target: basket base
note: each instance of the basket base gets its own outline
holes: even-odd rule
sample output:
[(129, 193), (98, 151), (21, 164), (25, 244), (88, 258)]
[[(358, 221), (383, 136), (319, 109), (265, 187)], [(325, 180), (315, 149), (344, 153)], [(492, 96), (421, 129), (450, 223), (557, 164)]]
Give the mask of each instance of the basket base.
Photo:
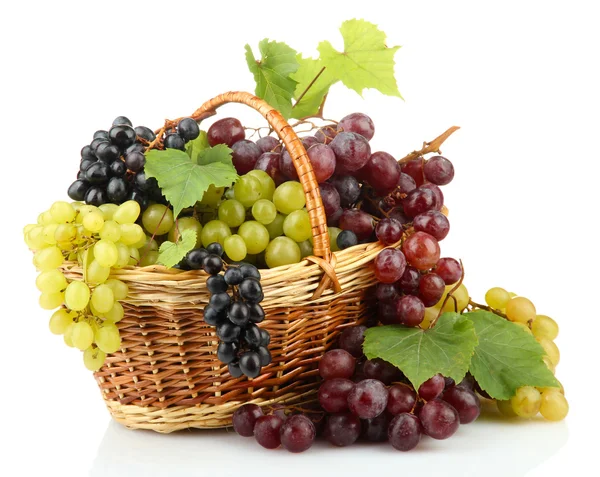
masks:
[(170, 433), (176, 431), (193, 428), (205, 429), (218, 428), (224, 428), (232, 425), (232, 416), (236, 409), (245, 404), (255, 404), (261, 406), (270, 406), (275, 404), (296, 405), (303, 405), (315, 401), (317, 390), (312, 390), (302, 394), (290, 393), (270, 400), (262, 399), (257, 399), (246, 401), (232, 401), (219, 405), (176, 406), (167, 408), (149, 407), (144, 407), (133, 405), (123, 405), (116, 401), (105, 400), (109, 412), (116, 421), (130, 429), (141, 429), (150, 430), (161, 433)]

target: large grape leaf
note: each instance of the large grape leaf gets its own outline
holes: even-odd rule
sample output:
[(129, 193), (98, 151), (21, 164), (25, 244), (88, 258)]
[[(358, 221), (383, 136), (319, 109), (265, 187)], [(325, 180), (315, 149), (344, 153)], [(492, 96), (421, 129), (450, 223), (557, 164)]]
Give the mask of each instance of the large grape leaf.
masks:
[(177, 242), (164, 241), (159, 248), (159, 254), (156, 262), (170, 268), (177, 264), (185, 257), (187, 253), (195, 247), (197, 238), (196, 230), (186, 229), (182, 231), (182, 233)]
[(340, 29), (344, 42), (344, 52), (337, 52), (329, 41), (324, 41), (319, 44), (320, 60), (332, 77), (341, 80), (344, 85), (362, 95), (364, 88), (374, 88), (387, 95), (401, 97), (397, 85), (394, 74), (394, 55), (400, 46), (387, 47), (385, 43), (386, 35), (373, 24), (363, 20), (353, 19), (344, 22)]
[(544, 353), (543, 349), (533, 336), (515, 324), (490, 312), (481, 310), (464, 314), (465, 318), (473, 324), (478, 338), (478, 343), (471, 361), (470, 371), (480, 386), (493, 398), (504, 400), (511, 398), (519, 387), (527, 385), (541, 387), (557, 387), (559, 384), (542, 360)]
[[(298, 55), (299, 69), (291, 76), (297, 83), (294, 96), (297, 102), (293, 105), (291, 116), (298, 119), (317, 115), (328, 91), (331, 86), (338, 81), (323, 64), (319, 59), (307, 58)], [(318, 75), (320, 75), (315, 82), (311, 85), (311, 83)], [(324, 67), (323, 73), (319, 74)]]
[(261, 59), (257, 61), (250, 46), (246, 44), (246, 59), (249, 69), (253, 73), (256, 84), (255, 94), (266, 101), (280, 112), (286, 119), (290, 117), (292, 106), (291, 102), (296, 86), (296, 81), (291, 78), (291, 74), (297, 71), (299, 66), (296, 56), (297, 52), (284, 43), (263, 39), (259, 44), (259, 50), (261, 54)]
[(463, 379), (468, 370), (477, 341), (474, 327), (470, 320), (458, 313), (443, 313), (433, 328), (427, 330), (399, 325), (390, 325), (371, 328), (366, 331), (363, 349), (368, 359), (380, 358), (398, 367), (410, 381), (416, 389), (425, 381), (438, 373), (451, 378), (458, 382)]
[[(195, 164), (185, 152), (176, 149), (158, 150), (151, 150), (146, 152), (145, 174), (147, 178), (155, 177), (163, 194), (173, 207), (175, 218), (185, 208), (193, 205), (202, 199), (205, 191), (212, 185), (216, 187), (228, 187), (239, 178), (233, 165), (220, 162), (220, 160), (227, 161), (224, 156), (232, 153), (229, 148), (219, 148), (210, 159), (214, 162), (203, 164)], [(206, 149), (199, 154), (204, 153), (211, 149)]]

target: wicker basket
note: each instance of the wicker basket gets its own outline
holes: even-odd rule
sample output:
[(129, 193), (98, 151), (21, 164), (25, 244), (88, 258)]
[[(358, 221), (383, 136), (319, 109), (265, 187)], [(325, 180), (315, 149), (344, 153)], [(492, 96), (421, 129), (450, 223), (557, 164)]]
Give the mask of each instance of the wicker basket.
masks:
[[(218, 342), (214, 327), (204, 324), (202, 310), (210, 298), (205, 282), (208, 275), (201, 271), (180, 271), (157, 266), (128, 268), (115, 271), (112, 276), (126, 282), (131, 293), (123, 303), (126, 315), (118, 324), (122, 339), (122, 350), (108, 356), (106, 363), (95, 375), (108, 409), (116, 420), (129, 428), (148, 429), (164, 433), (189, 428), (212, 428), (230, 425), (233, 412), (243, 404), (251, 402), (263, 406), (277, 403), (302, 404), (314, 400), (318, 384), (318, 360), (343, 328), (365, 321), (370, 303), (366, 296), (375, 279), (369, 264), (383, 247), (380, 243), (363, 244), (335, 253), (330, 252), (326, 220), (318, 185), (305, 150), (295, 132), (277, 111), (262, 100), (247, 93), (233, 92), (221, 95), (207, 102), (191, 116), (198, 121), (213, 114), (218, 107), (229, 102), (243, 103), (252, 107), (264, 116), (283, 142), (292, 157), (306, 196), (306, 206), (311, 221), (314, 243), (314, 255), (296, 264), (261, 271), (266, 319), (259, 325), (271, 334), (272, 363), (256, 379), (232, 378), (216, 354)], [(65, 271), (69, 278), (81, 278), (82, 270), (77, 264), (69, 263)], [(176, 120), (166, 122), (165, 129), (176, 124)]]

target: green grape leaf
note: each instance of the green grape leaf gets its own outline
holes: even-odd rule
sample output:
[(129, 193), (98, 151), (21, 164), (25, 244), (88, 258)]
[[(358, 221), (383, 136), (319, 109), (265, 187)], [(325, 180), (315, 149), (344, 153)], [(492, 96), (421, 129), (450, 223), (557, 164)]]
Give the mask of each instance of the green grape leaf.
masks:
[(187, 143), (185, 148), (188, 155), (194, 163), (198, 163), (200, 153), (210, 147), (208, 142), (207, 135), (206, 131), (200, 131), (199, 135), (196, 139), (192, 140)]
[(286, 119), (290, 117), (292, 106), (291, 102), (296, 86), (296, 81), (291, 78), (291, 74), (297, 71), (299, 66), (296, 56), (296, 51), (284, 43), (263, 39), (259, 44), (259, 50), (261, 54), (261, 59), (257, 61), (249, 45), (245, 45), (247, 65), (254, 76), (256, 83), (255, 94), (266, 101), (280, 112)]
[[(324, 67), (322, 61), (318, 59), (308, 58), (303, 58), (298, 54), (297, 59), (299, 64), (299, 68), (291, 77), (298, 82), (295, 90), (294, 97), (297, 101), (292, 108), (291, 117), (300, 119), (318, 114), (321, 106), (331, 86), (338, 81), (330, 72), (326, 67), (320, 75), (319, 74)], [(319, 76), (315, 82), (311, 84), (318, 74)]]
[(531, 334), (527, 332), (517, 325), (490, 312), (480, 310), (462, 315), (473, 324), (478, 338), (478, 343), (471, 361), (470, 371), (480, 386), (485, 391), (493, 398), (503, 400), (511, 398), (519, 387), (526, 385), (540, 387), (559, 387), (558, 383), (543, 361), (544, 350)]
[(177, 242), (174, 243), (169, 241), (163, 242), (160, 247), (157, 262), (158, 263), (170, 268), (179, 263), (186, 255), (190, 251), (195, 248), (197, 236), (196, 230), (186, 229), (182, 231), (182, 233)]
[(213, 147), (209, 147), (202, 150), (199, 154), (197, 162), (200, 165), (206, 165), (216, 163), (221, 163), (230, 166), (234, 168), (232, 160), (232, 150), (227, 145), (223, 144), (218, 144)]
[(185, 208), (193, 205), (202, 199), (205, 191), (212, 185), (216, 187), (228, 187), (237, 180), (238, 176), (235, 169), (232, 165), (221, 162), (212, 162), (201, 165), (195, 164), (185, 152), (175, 149), (167, 149), (165, 150), (151, 150), (146, 152), (145, 174), (147, 178), (155, 177), (163, 194), (173, 207), (175, 218)]
[(406, 376), (416, 389), (425, 381), (438, 373), (451, 378), (458, 382), (463, 379), (468, 370), (474, 350), (477, 344), (477, 338), (474, 327), (470, 320), (457, 313), (444, 313), (439, 318), (435, 326), (427, 330), (399, 325), (390, 325), (371, 328), (366, 331), (363, 349), (368, 359), (380, 358), (399, 368)]
[(318, 47), (321, 62), (327, 69), (333, 78), (341, 80), (345, 86), (356, 91), (361, 97), (364, 88), (374, 88), (387, 95), (401, 97), (397, 85), (394, 74), (394, 55), (400, 46), (387, 47), (385, 43), (386, 35), (373, 24), (363, 20), (353, 19), (344, 22), (340, 29), (344, 42), (344, 52), (337, 52), (328, 40), (321, 42)]

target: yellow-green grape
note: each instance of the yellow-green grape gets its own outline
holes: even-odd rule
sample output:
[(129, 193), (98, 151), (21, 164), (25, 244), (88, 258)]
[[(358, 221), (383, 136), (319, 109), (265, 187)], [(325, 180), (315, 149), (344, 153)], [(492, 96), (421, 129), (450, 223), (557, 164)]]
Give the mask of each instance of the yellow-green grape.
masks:
[(516, 395), (512, 397), (510, 401), (514, 412), (520, 417), (529, 418), (536, 416), (540, 410), (541, 400), (541, 394), (537, 389), (531, 386), (524, 386), (516, 390)]
[[(259, 199), (252, 207), (252, 215), (256, 220), (264, 225), (270, 224), (274, 220), (277, 215), (277, 210), (274, 204), (269, 200), (263, 199)], [(256, 171), (259, 172), (264, 172), (262, 171)]]
[(297, 242), (301, 242), (312, 237), (312, 229), (308, 213), (304, 210), (297, 210), (292, 212), (285, 218), (283, 226), (284, 234), (288, 237)]
[(223, 195), (224, 191), (224, 187), (215, 187), (212, 183), (204, 193), (202, 198), (199, 203), (210, 206), (216, 208), (220, 201)]
[(234, 188), (235, 199), (242, 203), (243, 206), (247, 208), (251, 207), (256, 201), (262, 198), (262, 192), (263, 188), (260, 180), (255, 177), (247, 175), (244, 175), (238, 179), (233, 188)]
[(91, 212), (86, 215), (83, 219), (83, 225), (85, 229), (93, 233), (99, 232), (102, 228), (104, 224), (104, 219), (102, 213), (99, 211), (95, 212)]
[(56, 201), (51, 207), (49, 211), (52, 217), (52, 220), (56, 223), (67, 223), (72, 222), (75, 218), (77, 213), (73, 206), (69, 203), (62, 201)]
[(330, 248), (332, 252), (335, 252), (340, 250), (338, 246), (337, 245), (337, 238), (338, 236), (342, 231), (343, 230), (337, 227), (328, 227), (328, 232), (330, 244)]
[[(61, 251), (71, 251), (75, 250), (76, 247), (74, 243), (72, 242), (57, 242), (56, 246), (57, 245)], [(67, 258), (67, 260), (72, 260), (68, 258)]]
[(76, 211), (77, 212), (79, 211), (82, 206), (86, 205), (86, 204), (80, 201), (75, 201), (71, 203), (71, 204)]
[(289, 181), (280, 185), (275, 191), (273, 197), (273, 201), (278, 211), (284, 214), (289, 214), (294, 211), (302, 209), (306, 204), (304, 192), (302, 185), (298, 182), (294, 181)]
[(137, 224), (123, 224), (120, 226), (121, 230), (121, 236), (120, 241), (126, 245), (133, 245), (145, 238), (145, 234), (141, 226)]
[[(201, 246), (201, 236), (202, 226), (196, 218), (192, 217), (186, 217), (182, 218), (178, 218), (176, 222), (171, 229), (168, 234), (168, 240), (175, 243), (179, 240), (181, 234), (186, 230), (192, 230), (196, 232), (196, 248)], [(156, 249), (150, 248), (150, 250), (158, 250), (158, 245)], [(155, 240), (153, 244), (156, 244)], [(147, 249), (144, 247), (145, 251)]]
[(61, 309), (54, 312), (50, 319), (49, 324), (49, 328), (51, 332), (56, 335), (60, 335), (64, 334), (68, 326), (73, 323), (73, 319), (74, 319), (76, 315), (74, 312), (70, 312), (65, 309)]
[(102, 228), (99, 233), (101, 239), (109, 240), (113, 242), (119, 242), (121, 235), (121, 229), (119, 224), (112, 220), (108, 220), (104, 222), (104, 223)]
[(44, 226), (42, 235), (43, 235), (44, 240), (47, 244), (52, 245), (56, 244), (57, 241), (55, 237), (56, 229), (57, 229), (59, 224), (55, 224), (53, 223), (54, 224), (49, 224), (45, 226)]
[(60, 267), (64, 263), (64, 258), (62, 253), (60, 249), (56, 246), (49, 246), (49, 247), (38, 250), (34, 256), (34, 262), (37, 268), (42, 271), (46, 271)]
[(545, 338), (550, 340), (554, 340), (558, 336), (559, 330), (558, 324), (551, 318), (545, 315), (537, 315), (532, 323), (531, 328), (533, 333), (536, 338)]
[[(135, 247), (140, 250), (145, 251), (158, 251), (159, 247), (158, 242), (154, 239), (149, 236), (146, 236), (143, 245), (139, 247)], [(178, 235), (177, 240), (174, 241), (178, 241), (179, 237)]]
[(106, 323), (98, 329), (95, 335), (95, 343), (100, 349), (106, 353), (114, 353), (119, 349), (121, 344), (121, 340), (120, 335), (118, 329), (113, 323)]
[[(91, 292), (87, 284), (81, 281), (74, 280), (68, 285), (65, 291), (65, 303), (68, 308), (74, 311), (81, 311), (85, 309), (89, 302)], [(88, 271), (88, 279), (89, 277), (89, 269)]]
[(118, 208), (119, 206), (115, 204), (109, 203), (105, 204), (103, 204), (99, 206), (99, 208), (103, 215), (105, 221), (108, 221), (113, 219), (114, 214)]
[(84, 364), (87, 369), (91, 371), (96, 371), (100, 369), (104, 363), (107, 355), (103, 351), (96, 347), (90, 347), (84, 351), (83, 356)]
[[(438, 313), (441, 307), (443, 312), (454, 312), (455, 309), (459, 312), (465, 309), (469, 302), (469, 294), (467, 289), (465, 285), (461, 284), (457, 290), (452, 293), (452, 297), (446, 301), (446, 304), (442, 307), (442, 305), (448, 294), (456, 285), (449, 285), (445, 287), (445, 290), (443, 295), (439, 302), (433, 307), (438, 309)], [(456, 308), (455, 307), (455, 300), (452, 298), (453, 296), (456, 300)]]
[(120, 269), (128, 265), (130, 258), (129, 247), (121, 242), (117, 242), (115, 245), (117, 249), (118, 253), (118, 258), (116, 263), (111, 267), (116, 269)]
[(425, 313), (424, 318), (423, 320), (419, 326), (423, 329), (428, 329), (431, 323), (440, 313), (440, 312), (439, 308), (433, 307), (428, 307), (426, 308), (425, 309)]
[(151, 235), (163, 235), (169, 232), (169, 231), (173, 226), (174, 222), (173, 213), (169, 208), (162, 204), (152, 204), (144, 212), (142, 216), (142, 222), (146, 230)]
[(283, 235), (283, 224), (286, 216), (278, 213), (274, 220), (270, 223), (265, 225), (266, 228), (269, 233), (269, 236), (272, 241), (275, 238)]
[(64, 292), (55, 292), (53, 293), (41, 293), (39, 300), (39, 304), (42, 309), (48, 310), (52, 310), (57, 308), (61, 306), (64, 302)]
[(546, 338), (536, 338), (538, 342), (543, 348), (545, 353), (548, 357), (554, 366), (555, 368), (559, 364), (560, 358), (560, 351), (556, 345), (553, 341)]
[(69, 242), (73, 240), (77, 237), (77, 227), (73, 224), (70, 223), (66, 224), (61, 224), (57, 225), (54, 235), (56, 242), (61, 243), (65, 242)]
[(39, 225), (36, 225), (28, 231), (25, 237), (25, 241), (28, 247), (33, 250), (38, 250), (47, 246), (48, 245), (44, 242), (43, 235), (43, 226)]
[(144, 252), (140, 259), (139, 266), (144, 267), (154, 265), (157, 263), (159, 254), (158, 251), (144, 251)]
[(119, 255), (118, 250), (114, 242), (104, 239), (100, 239), (94, 246), (94, 255), (95, 259), (101, 266), (110, 268), (117, 263)]
[(277, 237), (268, 244), (266, 249), (265, 258), (266, 263), (269, 268), (274, 268), (279, 266), (297, 263), (301, 260), (301, 252), (298, 244), (288, 237)]
[(70, 323), (66, 328), (63, 335), (63, 339), (65, 344), (69, 347), (74, 347), (73, 343), (72, 342), (72, 334), (74, 329), (75, 323)]
[(535, 319), (536, 315), (536, 311), (535, 307), (531, 301), (524, 297), (515, 297), (510, 300), (506, 306), (506, 314), (509, 320), (516, 322), (526, 323), (531, 320)]
[(567, 416), (569, 409), (568, 402), (564, 396), (558, 389), (554, 389), (543, 392), (541, 396), (541, 401), (540, 412), (545, 419), (552, 421), (558, 421), (562, 420)]
[(244, 240), (240, 235), (235, 234), (225, 238), (224, 244), (224, 250), (227, 255), (231, 260), (236, 261), (241, 261), (245, 259), (247, 255), (247, 249), (246, 244)]
[(207, 223), (204, 226), (201, 233), (201, 238), (203, 246), (207, 246), (212, 243), (217, 242), (224, 246), (224, 239), (231, 235), (231, 231), (228, 225), (224, 222), (220, 220), (212, 220)]
[(275, 190), (275, 183), (271, 177), (265, 171), (259, 170), (251, 170), (245, 175), (254, 177), (260, 181), (262, 188), (261, 198), (271, 201)]
[(64, 290), (67, 286), (67, 281), (65, 277), (61, 271), (57, 269), (53, 269), (40, 273), (36, 279), (36, 286), (38, 290), (44, 293), (55, 293)]
[(71, 340), (73, 345), (77, 348), (83, 351), (91, 346), (94, 340), (94, 332), (90, 324), (85, 321), (79, 321), (81, 322), (75, 323), (71, 334)]
[(109, 278), (111, 279), (106, 280), (105, 284), (111, 288), (113, 292), (115, 300), (122, 300), (126, 298), (129, 292), (128, 285), (122, 281), (114, 278)]
[(545, 355), (542, 358), (543, 362), (552, 373), (555, 374), (556, 368), (549, 356)]
[(116, 301), (113, 306), (109, 311), (104, 314), (106, 321), (111, 321), (109, 322), (115, 323), (119, 322), (124, 316), (124, 309), (122, 305), (117, 301)]
[(102, 314), (108, 312), (113, 306), (115, 302), (115, 299), (113, 291), (111, 287), (105, 284), (101, 284), (95, 288), (91, 295), (91, 302), (93, 306), (98, 312)]
[(497, 400), (496, 403), (498, 409), (500, 413), (506, 417), (518, 417), (514, 410), (513, 409), (512, 405), (511, 400)]
[(532, 334), (532, 332), (528, 325), (524, 323), (517, 322), (513, 323), (518, 326), (528, 333), (531, 334)]
[(147, 241), (150, 236), (145, 233), (143, 237), (140, 237), (138, 241), (133, 244), (131, 244), (131, 246), (137, 249), (140, 249), (144, 247), (147, 243)]
[(240, 226), (238, 230), (238, 235), (244, 240), (247, 249), (247, 253), (252, 254), (257, 254), (265, 250), (269, 242), (269, 234), (264, 225), (256, 221), (247, 221)]
[(138, 218), (140, 214), (140, 206), (138, 202), (134, 200), (129, 200), (118, 206), (117, 210), (113, 214), (112, 219), (119, 224), (133, 224)]
[(310, 240), (306, 240), (304, 241), (298, 243), (298, 244), (301, 254), (301, 258), (305, 258), (305, 257), (313, 255), (314, 251), (313, 246)]
[(557, 380), (556, 379), (557, 383), (558, 381), (559, 387), (538, 387), (537, 389), (543, 394), (544, 392), (551, 391), (557, 391), (564, 395), (565, 393), (564, 388), (561, 382)]
[(102, 212), (97, 207), (90, 205), (82, 205), (77, 212), (77, 215), (75, 219), (75, 223), (82, 224), (85, 216), (92, 212)]
[(23, 232), (22, 230), (24, 238), (28, 233), (31, 230), (38, 226), (35, 224), (29, 224), (25, 226), (24, 225)]
[(488, 306), (497, 309), (504, 309), (511, 298), (509, 292), (502, 288), (498, 287), (495, 287), (488, 290), (485, 295), (485, 300)]
[[(98, 284), (104, 283), (108, 278), (110, 274), (110, 268), (101, 266), (95, 259), (88, 265), (87, 276), (87, 281), (91, 283)], [(69, 308), (73, 309), (72, 307)]]
[(139, 250), (134, 247), (129, 247), (129, 260), (128, 264), (133, 266), (137, 266), (139, 264), (141, 257)]
[(245, 221), (246, 215), (245, 207), (240, 201), (233, 199), (224, 200), (219, 206), (218, 211), (218, 218), (223, 222), (230, 227), (238, 227)]

